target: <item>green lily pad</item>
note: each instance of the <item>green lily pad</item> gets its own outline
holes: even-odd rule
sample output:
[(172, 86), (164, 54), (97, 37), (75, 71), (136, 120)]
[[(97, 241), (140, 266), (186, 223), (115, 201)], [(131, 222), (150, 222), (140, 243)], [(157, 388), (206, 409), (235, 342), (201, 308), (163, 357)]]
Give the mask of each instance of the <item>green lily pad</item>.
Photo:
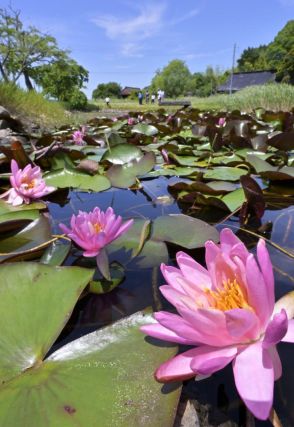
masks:
[(34, 257), (43, 252), (45, 247), (49, 245), (52, 237), (50, 223), (47, 217), (41, 214), (38, 218), (32, 221), (23, 229), (12, 236), (5, 237), (0, 240), (0, 253), (4, 254), (6, 255), (0, 255), (0, 261), (2, 262), (7, 259), (13, 258), (22, 259), (33, 256)]
[(132, 131), (132, 133), (136, 133), (141, 134), (147, 136), (154, 136), (158, 133), (158, 129), (155, 126), (144, 123), (140, 123), (133, 126)]
[(248, 162), (254, 167), (255, 171), (263, 177), (268, 179), (272, 181), (276, 181), (293, 180), (294, 178), (294, 167), (284, 166), (280, 168), (272, 165), (265, 161), (251, 154), (247, 156)]
[(46, 203), (40, 202), (35, 202), (28, 204), (24, 204), (17, 206), (13, 206), (5, 201), (4, 200), (0, 200), (0, 215), (22, 211), (33, 210), (39, 210), (46, 209), (47, 207)]
[(204, 179), (209, 179), (227, 181), (238, 181), (242, 175), (246, 175), (249, 171), (239, 168), (233, 167), (229, 167), (223, 166), (225, 167), (215, 167), (212, 169), (207, 171), (204, 175)]
[(156, 218), (153, 223), (153, 227), (151, 237), (153, 240), (173, 243), (188, 249), (203, 247), (207, 240), (211, 240), (215, 242), (219, 242), (219, 234), (216, 228), (201, 220), (181, 214), (170, 214), (172, 215), (163, 216)]
[(55, 241), (46, 249), (40, 260), (41, 263), (54, 266), (60, 266), (66, 258), (68, 255), (71, 247), (71, 243), (67, 241), (66, 241), (62, 243), (59, 241)]
[(96, 192), (100, 192), (108, 189), (112, 186), (106, 176), (96, 174), (98, 175), (91, 176), (73, 169), (66, 168), (47, 173), (43, 176), (45, 180), (47, 185), (51, 185), (60, 188), (76, 188), (82, 190), (91, 190)]
[(106, 160), (114, 164), (122, 165), (130, 162), (133, 160), (138, 160), (143, 157), (143, 152), (137, 147), (133, 145), (127, 144), (119, 144), (104, 153), (101, 160)]
[(114, 187), (123, 188), (128, 188), (135, 184), (137, 175), (144, 175), (148, 172), (154, 167), (155, 163), (155, 156), (153, 152), (148, 152), (142, 157), (138, 160), (134, 160), (126, 164), (122, 165), (114, 165), (105, 173)]
[(74, 267), (54, 267), (30, 263), (1, 266), (0, 273), (2, 278), (0, 306), (2, 314), (1, 318), (0, 375), (2, 382), (0, 389), (0, 425), (30, 427), (34, 425), (40, 427), (85, 425), (94, 427), (103, 419), (103, 425), (111, 427), (136, 427), (143, 425), (151, 427), (172, 426), (181, 387), (168, 387), (162, 392), (162, 385), (153, 380), (153, 372), (159, 364), (176, 353), (176, 346), (152, 339), (153, 346), (145, 341), (144, 335), (139, 331), (139, 327), (153, 321), (150, 314), (139, 312), (110, 326), (87, 335), (62, 347), (44, 360), (46, 354), (67, 321), (78, 297), (92, 276), (93, 271)]

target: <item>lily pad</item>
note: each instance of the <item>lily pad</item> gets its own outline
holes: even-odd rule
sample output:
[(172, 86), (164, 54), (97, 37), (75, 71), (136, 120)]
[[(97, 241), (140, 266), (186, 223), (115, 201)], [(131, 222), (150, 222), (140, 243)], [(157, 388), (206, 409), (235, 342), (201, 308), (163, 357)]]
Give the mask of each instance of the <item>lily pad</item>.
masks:
[(106, 176), (96, 174), (98, 175), (91, 176), (82, 172), (73, 169), (67, 168), (58, 170), (47, 173), (43, 176), (45, 180), (47, 185), (51, 185), (60, 188), (76, 188), (82, 190), (91, 190), (96, 192), (100, 192), (106, 190), (112, 186)]
[(176, 346), (154, 340), (152, 345), (146, 342), (143, 334), (139, 332), (139, 327), (154, 320), (149, 314), (141, 312), (105, 328), (87, 335), (62, 347), (44, 360), (46, 354), (64, 326), (78, 297), (92, 276), (93, 271), (74, 267), (53, 267), (31, 263), (1, 266), (0, 273), (2, 278), (0, 306), (2, 314), (1, 318), (0, 375), (2, 382), (0, 389), (0, 424), (4, 426), (17, 426), (30, 427), (34, 425), (41, 427), (81, 425), (96, 426), (98, 420), (103, 420), (103, 425), (109, 426), (136, 427), (142, 425), (149, 427), (172, 426), (181, 387), (168, 387), (162, 393), (162, 385), (153, 380), (153, 373), (157, 366), (168, 357), (172, 357), (177, 350)]
[(163, 216), (156, 218), (153, 223), (153, 227), (151, 237), (153, 240), (173, 243), (188, 249), (203, 247), (207, 240), (211, 240), (218, 243), (219, 238), (219, 234), (216, 228), (201, 220), (181, 214), (170, 214), (172, 215)]
[(155, 157), (154, 153), (150, 152), (141, 157), (139, 160), (134, 160), (126, 164), (122, 165), (114, 165), (108, 170), (106, 174), (109, 179), (111, 183), (114, 187), (123, 188), (128, 188), (135, 184), (137, 176), (144, 175), (148, 172), (154, 167), (155, 163)]
[(227, 167), (223, 166), (225, 167), (216, 167), (212, 169), (207, 171), (204, 175), (204, 179), (209, 179), (227, 181), (238, 181), (242, 175), (246, 175), (249, 171), (240, 168), (232, 167)]
[(106, 151), (103, 156), (101, 160), (101, 161), (106, 160), (114, 164), (122, 165), (130, 162), (133, 160), (139, 160), (142, 156), (143, 158), (143, 152), (137, 147), (133, 145), (125, 144), (119, 144), (109, 150)]
[(155, 126), (144, 123), (140, 123), (132, 127), (132, 133), (136, 133), (141, 134), (147, 136), (154, 136), (158, 133), (158, 129)]

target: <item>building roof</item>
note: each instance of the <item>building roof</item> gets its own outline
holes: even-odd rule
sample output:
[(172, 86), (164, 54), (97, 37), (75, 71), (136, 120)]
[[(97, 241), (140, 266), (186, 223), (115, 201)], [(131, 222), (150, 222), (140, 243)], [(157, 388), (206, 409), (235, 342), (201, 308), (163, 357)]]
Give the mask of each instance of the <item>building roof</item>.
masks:
[[(266, 83), (273, 82), (275, 81), (275, 72), (271, 70), (267, 71), (242, 72), (234, 73), (233, 74), (232, 91), (237, 91), (249, 86), (256, 85), (262, 85)], [(222, 85), (218, 86), (217, 91), (220, 92), (229, 92), (230, 88), (231, 76), (229, 76), (226, 82)]]
[(121, 92), (122, 95), (129, 95), (133, 92), (136, 91), (140, 91), (140, 88), (136, 87), (132, 87), (126, 86)]

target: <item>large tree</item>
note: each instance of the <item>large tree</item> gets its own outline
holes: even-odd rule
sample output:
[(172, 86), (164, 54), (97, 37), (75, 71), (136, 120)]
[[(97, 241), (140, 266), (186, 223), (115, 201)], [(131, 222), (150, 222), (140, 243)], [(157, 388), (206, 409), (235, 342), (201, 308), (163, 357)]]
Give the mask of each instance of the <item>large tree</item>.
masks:
[(5, 82), (11, 82), (15, 83), (22, 77), (23, 77), (28, 90), (34, 90), (33, 81), (42, 88), (44, 93), (59, 100), (68, 102), (76, 105), (80, 104), (84, 106), (88, 99), (80, 90), (88, 79), (88, 71), (86, 70), (75, 61), (69, 57), (69, 52), (64, 50), (60, 49), (55, 38), (47, 34), (43, 33), (36, 28), (32, 26), (25, 28), (20, 18), (20, 12), (9, 9), (0, 9), (0, 75)]
[(288, 82), (294, 84), (294, 54), (293, 56), (294, 48), (294, 20), (289, 21), (277, 35), (273, 41), (273, 42), (268, 45), (267, 52), (267, 59), (269, 63), (271, 68), (274, 68), (277, 72), (277, 79), (284, 82)]
[(30, 26), (25, 30), (20, 18), (20, 12), (9, 9), (0, 9), (0, 71), (3, 81), (7, 81), (17, 82), (22, 75), (29, 90), (34, 89), (31, 80), (34, 71), (34, 67), (38, 67), (43, 64), (49, 64), (62, 59), (66, 59), (68, 55), (66, 51), (60, 49), (55, 38), (47, 34), (40, 32), (37, 28)]
[(268, 64), (266, 52), (267, 52), (267, 45), (261, 45), (255, 48), (253, 47), (249, 47), (242, 52), (241, 57), (237, 60), (238, 66), (238, 71), (250, 71), (265, 70), (269, 68), (269, 64)]
[(190, 70), (189, 70), (184, 61), (176, 59), (171, 61), (168, 65), (161, 70), (157, 71), (155, 76), (152, 80), (151, 85), (151, 91), (154, 91), (160, 89), (165, 91), (166, 96), (171, 97), (176, 97), (185, 94), (189, 89), (189, 84), (191, 76)]
[(108, 96), (109, 97), (120, 98), (121, 96), (121, 92), (122, 88), (121, 87), (118, 83), (114, 82), (110, 82), (108, 83), (104, 83), (98, 84), (98, 86), (93, 90), (92, 94), (92, 98), (95, 99), (104, 98)]
[(52, 64), (48, 64), (37, 67), (32, 70), (32, 77), (36, 83), (42, 87), (43, 93), (62, 101), (68, 101), (72, 98), (72, 93), (83, 88), (84, 84), (88, 81), (88, 71), (72, 59), (66, 60), (68, 61), (62, 60), (57, 61)]

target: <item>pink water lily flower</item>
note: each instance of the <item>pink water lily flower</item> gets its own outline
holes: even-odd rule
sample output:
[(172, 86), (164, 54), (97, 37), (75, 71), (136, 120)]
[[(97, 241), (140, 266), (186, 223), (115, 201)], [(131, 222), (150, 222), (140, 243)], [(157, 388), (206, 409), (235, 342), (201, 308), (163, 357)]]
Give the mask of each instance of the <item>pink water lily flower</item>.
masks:
[(5, 193), (1, 195), (1, 198), (8, 196), (7, 203), (17, 206), (23, 204), (23, 203), (28, 204), (33, 200), (38, 199), (42, 197), (47, 195), (52, 192), (55, 191), (55, 187), (47, 186), (42, 176), (41, 171), (39, 167), (32, 167), (29, 163), (23, 170), (19, 168), (17, 162), (13, 159), (11, 162), (11, 168), (12, 176), (10, 177), (10, 181), (12, 188)]
[(226, 124), (226, 118), (224, 117), (220, 117), (222, 118), (219, 118), (218, 122), (218, 126), (220, 127), (224, 127)]
[(127, 121), (128, 125), (132, 126), (132, 125), (136, 124), (136, 120), (134, 118), (130, 117)]
[(72, 138), (75, 144), (78, 145), (84, 145), (85, 143), (84, 138), (86, 134), (86, 129), (84, 125), (81, 129), (82, 130), (78, 130), (73, 133)]
[(161, 270), (167, 283), (159, 289), (167, 300), (175, 306), (179, 314), (174, 314), (162, 311), (154, 314), (156, 322), (142, 327), (141, 330), (147, 334), (165, 340), (195, 347), (167, 361), (158, 368), (155, 374), (156, 379), (161, 382), (187, 379), (197, 375), (210, 375), (233, 362), (233, 371), (237, 389), (242, 399), (250, 411), (258, 418), (264, 420), (268, 418), (272, 406), (274, 383), (282, 374), (281, 362), (275, 345), (281, 341), (294, 342), (293, 310), (274, 301), (274, 280), (272, 266), (264, 240), (260, 239), (257, 246), (257, 261), (230, 229), (223, 229), (220, 236), (220, 246), (209, 240), (206, 244), (206, 269), (186, 254), (182, 252), (177, 253), (178, 268), (162, 265)]
[(127, 231), (133, 223), (132, 219), (122, 223), (122, 219), (121, 216), (116, 216), (112, 208), (110, 207), (104, 212), (97, 207), (90, 213), (79, 211), (78, 216), (72, 215), (70, 223), (71, 229), (63, 224), (60, 224), (60, 228), (79, 246), (84, 250), (83, 255), (86, 257), (92, 257), (96, 256), (97, 264), (101, 272), (105, 277), (109, 278), (109, 274), (107, 256), (105, 249), (107, 245)]

